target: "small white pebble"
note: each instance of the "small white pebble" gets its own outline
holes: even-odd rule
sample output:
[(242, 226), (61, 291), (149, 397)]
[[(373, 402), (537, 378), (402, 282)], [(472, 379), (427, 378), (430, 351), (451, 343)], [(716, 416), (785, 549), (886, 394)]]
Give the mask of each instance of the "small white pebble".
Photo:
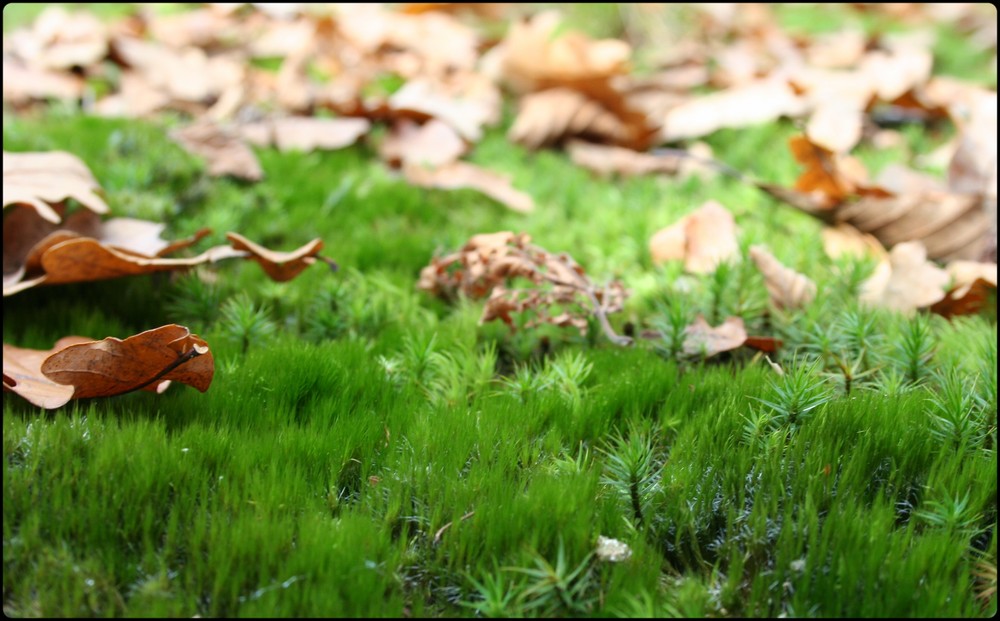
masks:
[(631, 557), (632, 552), (628, 545), (616, 539), (599, 536), (598, 538), (596, 554), (602, 560), (613, 562), (621, 562), (626, 560)]

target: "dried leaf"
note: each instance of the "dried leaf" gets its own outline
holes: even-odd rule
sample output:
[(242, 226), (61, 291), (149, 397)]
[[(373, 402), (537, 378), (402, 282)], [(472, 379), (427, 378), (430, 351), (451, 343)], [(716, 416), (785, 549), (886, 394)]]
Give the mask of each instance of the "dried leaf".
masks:
[(231, 175), (238, 178), (254, 181), (263, 179), (263, 171), (253, 151), (236, 132), (209, 122), (201, 122), (181, 129), (171, 130), (170, 137), (188, 152), (206, 159), (208, 164), (208, 173), (213, 176)]
[(71, 198), (96, 213), (108, 213), (108, 206), (98, 194), (100, 188), (87, 166), (76, 156), (63, 151), (14, 153), (3, 151), (3, 208), (13, 205), (26, 205), (32, 207), (45, 219), (55, 223), (60, 222), (60, 217), (51, 206)]
[[(631, 338), (616, 334), (607, 319), (608, 314), (621, 310), (626, 294), (620, 283), (613, 282), (604, 287), (595, 287), (580, 266), (566, 253), (554, 255), (542, 248), (530, 244), (530, 239), (526, 234), (515, 235), (510, 232), (474, 235), (459, 252), (436, 258), (421, 271), (418, 288), (451, 301), (458, 291), (473, 299), (489, 296), (479, 323), (500, 319), (513, 329), (514, 321), (511, 313), (532, 312), (532, 318), (525, 325), (530, 327), (546, 323), (559, 326), (574, 326), (584, 334), (588, 328), (587, 315), (595, 316), (609, 340), (618, 345), (629, 345)], [(515, 288), (511, 285), (518, 279), (526, 279), (535, 286), (528, 288)], [(551, 308), (557, 308), (561, 311), (553, 315)]]
[(778, 308), (787, 309), (794, 309), (801, 308), (807, 305), (814, 299), (816, 292), (816, 286), (814, 282), (804, 275), (784, 266), (769, 252), (763, 246), (755, 245), (749, 248), (749, 255), (763, 275), (771, 300)]
[(806, 127), (805, 134), (809, 141), (834, 153), (849, 153), (861, 139), (864, 112), (863, 108), (843, 104), (834, 100), (822, 103), (812, 113)]
[(575, 164), (604, 176), (619, 175), (627, 177), (659, 173), (672, 174), (677, 173), (686, 159), (679, 155), (672, 154), (660, 155), (640, 152), (621, 147), (602, 145), (576, 140), (572, 140), (567, 143), (567, 151), (571, 159)]
[(747, 338), (742, 317), (729, 317), (718, 327), (711, 327), (702, 315), (698, 315), (694, 322), (685, 329), (685, 337), (683, 348), (685, 354), (707, 358), (723, 352), (735, 349), (743, 345)]
[(90, 12), (79, 10), (70, 13), (63, 8), (50, 6), (36, 18), (30, 28), (21, 28), (5, 36), (4, 45), (20, 58), (34, 66), (45, 69), (70, 69), (75, 66), (87, 67), (102, 59), (108, 53), (108, 33), (104, 24)]
[(922, 243), (918, 241), (900, 243), (891, 249), (887, 261), (880, 263), (876, 268), (875, 272), (862, 286), (861, 301), (876, 306), (907, 312), (931, 306), (945, 297), (945, 289), (950, 280), (948, 273), (927, 260), (927, 252)]
[(704, 136), (723, 128), (741, 128), (775, 120), (783, 116), (795, 117), (803, 114), (806, 109), (805, 101), (795, 93), (785, 81), (780, 79), (765, 79), (693, 99), (669, 109), (663, 122), (660, 137), (663, 143)]
[(862, 233), (849, 224), (842, 223), (831, 227), (824, 227), (821, 233), (824, 250), (830, 258), (835, 259), (845, 255), (849, 255), (857, 257), (870, 256), (880, 261), (888, 259), (888, 253), (879, 241), (872, 234)]
[(405, 167), (416, 166), (435, 168), (453, 163), (468, 150), (468, 146), (451, 126), (434, 118), (422, 125), (404, 119), (397, 122), (379, 148), (381, 158), (392, 165)]
[(324, 247), (321, 239), (315, 239), (294, 251), (285, 253), (272, 251), (257, 244), (234, 232), (230, 232), (226, 235), (234, 249), (246, 251), (250, 253), (252, 259), (256, 261), (272, 279), (278, 282), (283, 282), (293, 279), (307, 267), (315, 262), (319, 251)]
[(268, 123), (275, 146), (282, 152), (293, 150), (308, 152), (315, 150), (337, 150), (354, 144), (369, 131), (371, 124), (366, 118), (333, 118), (290, 117), (273, 120)]
[(648, 145), (653, 129), (643, 114), (623, 109), (616, 111), (608, 108), (599, 101), (569, 88), (553, 88), (521, 97), (518, 115), (508, 133), (508, 138), (514, 142), (536, 149), (542, 146), (558, 142), (568, 137), (587, 137), (635, 149), (642, 149)]
[(73, 398), (87, 398), (119, 395), (170, 380), (190, 385), (204, 393), (208, 388), (214, 375), (214, 361), (207, 343), (191, 333), (186, 327), (170, 324), (121, 340), (112, 336), (100, 341), (70, 345), (48, 356), (41, 365), (41, 372), (48, 379), (63, 385), (74, 386)]
[(88, 337), (70, 336), (59, 339), (51, 350), (36, 350), (19, 348), (3, 343), (3, 359), (4, 391), (13, 391), (34, 405), (47, 409), (52, 409), (60, 407), (72, 399), (74, 391), (74, 386), (60, 384), (46, 377), (41, 371), (42, 364), (51, 354), (74, 344), (92, 342)]
[(502, 76), (516, 92), (529, 92), (557, 86), (569, 86), (590, 82), (607, 81), (610, 77), (625, 73), (631, 50), (627, 43), (613, 39), (595, 41), (578, 32), (557, 32), (562, 18), (554, 11), (543, 11), (527, 21), (513, 24), (501, 45), (504, 52), (501, 64)]
[(402, 168), (405, 178), (411, 183), (420, 187), (443, 189), (472, 189), (480, 192), (516, 211), (529, 212), (534, 209), (534, 201), (530, 195), (517, 190), (511, 186), (509, 178), (466, 162), (458, 161), (435, 169), (415, 165)]
[(930, 190), (887, 197), (869, 196), (839, 207), (833, 214), (834, 221), (848, 223), (863, 232), (873, 234), (886, 248), (907, 241), (921, 241), (930, 258), (955, 259), (975, 259), (981, 256), (986, 244), (986, 236), (990, 225), (980, 199), (976, 196)]
[(931, 311), (946, 317), (978, 313), (986, 304), (991, 290), (995, 293), (997, 286), (997, 264), (992, 262), (954, 261), (948, 264), (947, 269), (952, 281), (950, 290), (944, 298), (931, 306)]
[(738, 259), (739, 253), (735, 222), (730, 212), (718, 202), (710, 200), (705, 203), (694, 212), (689, 214), (673, 225), (659, 231), (652, 236), (649, 243), (651, 256), (654, 263), (662, 263), (669, 260), (684, 259), (686, 271), (693, 273), (707, 273), (713, 271), (720, 262)]
[(462, 138), (470, 142), (476, 142), (481, 139), (484, 126), (492, 122), (497, 116), (499, 102), (495, 89), (471, 82), (470, 87), (474, 92), (463, 92), (463, 89), (449, 89), (444, 86), (425, 79), (415, 79), (408, 82), (388, 99), (388, 105), (391, 111), (398, 114), (403, 113), (414, 116), (420, 120), (435, 118), (446, 123), (456, 130)]

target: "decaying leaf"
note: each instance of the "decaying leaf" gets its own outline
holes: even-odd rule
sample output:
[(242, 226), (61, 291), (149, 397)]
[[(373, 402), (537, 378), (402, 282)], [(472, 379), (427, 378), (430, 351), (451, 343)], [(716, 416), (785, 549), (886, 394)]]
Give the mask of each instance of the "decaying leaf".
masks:
[(255, 260), (274, 281), (283, 282), (293, 279), (307, 267), (315, 263), (319, 251), (324, 247), (321, 239), (315, 239), (295, 251), (289, 252), (275, 252), (261, 246), (234, 232), (230, 232), (226, 235), (235, 250), (248, 252), (251, 259)]
[(354, 144), (371, 129), (371, 122), (363, 118), (336, 118), (288, 117), (244, 125), (238, 129), (239, 134), (248, 142), (263, 147), (274, 145), (280, 151), (285, 152), (293, 150), (308, 152), (315, 150), (337, 150)]
[(616, 110), (609, 109), (599, 101), (570, 88), (554, 88), (523, 96), (520, 101), (518, 115), (508, 133), (508, 138), (512, 141), (534, 149), (559, 142), (566, 138), (586, 137), (635, 149), (643, 149), (648, 145), (654, 130), (643, 113), (623, 108)]
[(660, 131), (660, 138), (666, 143), (688, 138), (701, 137), (720, 129), (745, 127), (775, 120), (783, 116), (799, 116), (805, 111), (805, 103), (783, 79), (766, 79), (689, 100), (672, 108), (667, 112)]
[(414, 165), (403, 167), (405, 179), (414, 185), (421, 187), (444, 189), (472, 189), (480, 192), (516, 211), (529, 212), (534, 209), (534, 201), (531, 196), (512, 187), (509, 178), (467, 162), (458, 161), (436, 168)]
[(74, 386), (60, 384), (46, 377), (41, 371), (41, 365), (49, 355), (74, 344), (92, 342), (92, 339), (76, 336), (68, 336), (57, 341), (52, 350), (36, 350), (19, 348), (3, 343), (3, 352), (4, 392), (15, 392), (33, 404), (46, 409), (59, 408), (73, 398)]
[(978, 313), (988, 301), (990, 291), (996, 292), (997, 284), (997, 264), (993, 262), (953, 261), (947, 265), (947, 271), (951, 279), (951, 286), (944, 298), (931, 306), (931, 311), (946, 317)]
[(927, 260), (927, 252), (922, 243), (918, 241), (897, 244), (889, 253), (888, 260), (879, 264), (870, 278), (863, 283), (860, 298), (862, 302), (876, 306), (907, 312), (931, 306), (944, 298), (946, 288), (950, 280), (949, 273)]
[(631, 49), (625, 42), (613, 39), (595, 41), (578, 32), (557, 32), (562, 18), (554, 11), (545, 11), (524, 22), (513, 24), (502, 44), (504, 53), (501, 66), (503, 78), (518, 92), (529, 92), (557, 86), (568, 86), (605, 81), (611, 77), (625, 72)]
[[(458, 252), (436, 258), (421, 271), (418, 288), (445, 299), (452, 299), (459, 292), (473, 299), (487, 297), (480, 323), (500, 319), (513, 329), (514, 321), (511, 313), (531, 312), (533, 317), (526, 323), (527, 327), (547, 323), (559, 326), (574, 326), (584, 334), (588, 328), (587, 316), (595, 316), (608, 339), (619, 345), (629, 345), (632, 338), (616, 334), (607, 319), (608, 314), (621, 310), (626, 294), (620, 282), (613, 282), (604, 287), (595, 287), (583, 270), (566, 252), (555, 255), (540, 247), (530, 244), (530, 237), (523, 233), (499, 232), (473, 236)], [(518, 278), (530, 281), (532, 287), (516, 288)]]
[(711, 327), (702, 315), (698, 315), (694, 322), (685, 329), (685, 338), (683, 346), (684, 353), (691, 356), (699, 356), (706, 358), (738, 348), (746, 342), (747, 336), (742, 318), (738, 317), (729, 317), (718, 327)]
[(843, 223), (834, 226), (824, 227), (821, 233), (825, 253), (833, 259), (846, 255), (858, 257), (869, 256), (873, 257), (880, 261), (888, 258), (886, 250), (878, 240), (870, 234), (862, 233), (849, 224)]
[(816, 295), (816, 285), (812, 280), (802, 274), (784, 266), (765, 248), (759, 245), (750, 246), (748, 254), (764, 277), (771, 301), (779, 308), (786, 309), (795, 309), (808, 305)]
[(567, 153), (575, 164), (604, 176), (618, 175), (625, 176), (637, 176), (658, 173), (673, 174), (678, 172), (685, 161), (684, 157), (672, 154), (660, 155), (640, 152), (627, 148), (596, 144), (578, 140), (572, 140), (567, 143)]
[(26, 205), (35, 209), (41, 217), (57, 224), (61, 218), (51, 206), (71, 198), (96, 213), (107, 213), (109, 208), (98, 193), (102, 190), (86, 165), (76, 156), (63, 151), (14, 153), (3, 151), (3, 208), (13, 205)]
[(209, 174), (213, 176), (224, 176), (229, 175), (239, 178), (254, 181), (263, 179), (263, 171), (253, 151), (235, 130), (228, 129), (210, 122), (201, 122), (184, 128), (171, 131), (170, 137), (188, 152), (206, 159)]
[(379, 151), (383, 160), (393, 165), (402, 167), (415, 166), (435, 168), (447, 165), (459, 159), (468, 149), (468, 145), (450, 125), (436, 119), (432, 119), (422, 125), (403, 118), (395, 124), (392, 130), (380, 146)]
[(671, 260), (685, 260), (685, 270), (692, 273), (707, 273), (713, 271), (720, 262), (739, 258), (739, 248), (737, 243), (735, 222), (730, 212), (718, 202), (711, 200), (705, 203), (694, 212), (686, 216), (672, 226), (662, 229), (652, 236), (649, 243), (650, 252), (654, 263), (662, 263)]
[(141, 389), (161, 393), (174, 381), (190, 385), (205, 393), (214, 375), (214, 361), (207, 343), (182, 326), (170, 324), (122, 340), (112, 337), (99, 341), (77, 336), (63, 337), (49, 351), (18, 348), (4, 343), (4, 390), (15, 392), (35, 405), (48, 409), (58, 408), (72, 399), (113, 396)]

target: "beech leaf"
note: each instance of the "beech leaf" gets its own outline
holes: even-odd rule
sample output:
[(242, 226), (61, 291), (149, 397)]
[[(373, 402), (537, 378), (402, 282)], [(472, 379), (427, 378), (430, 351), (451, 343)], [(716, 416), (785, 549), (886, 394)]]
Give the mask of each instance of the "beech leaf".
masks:
[(709, 357), (738, 348), (746, 342), (747, 336), (742, 318), (738, 317), (728, 317), (720, 326), (712, 327), (702, 315), (698, 315), (693, 323), (686, 328), (683, 350), (687, 355)]
[(768, 251), (763, 246), (755, 245), (749, 248), (749, 255), (763, 276), (772, 302), (779, 308), (786, 309), (794, 309), (803, 307), (812, 301), (816, 293), (816, 284), (806, 276), (783, 265)]

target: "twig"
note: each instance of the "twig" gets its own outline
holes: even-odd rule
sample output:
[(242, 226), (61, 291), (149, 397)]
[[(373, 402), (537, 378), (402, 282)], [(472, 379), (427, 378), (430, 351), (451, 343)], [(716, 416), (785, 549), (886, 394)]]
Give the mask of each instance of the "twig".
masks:
[[(436, 545), (438, 544), (442, 536), (447, 529), (452, 526), (453, 522), (448, 522), (437, 531), (433, 539), (433, 544)], [(474, 510), (464, 515), (460, 518), (460, 522), (472, 517), (475, 513)]]

